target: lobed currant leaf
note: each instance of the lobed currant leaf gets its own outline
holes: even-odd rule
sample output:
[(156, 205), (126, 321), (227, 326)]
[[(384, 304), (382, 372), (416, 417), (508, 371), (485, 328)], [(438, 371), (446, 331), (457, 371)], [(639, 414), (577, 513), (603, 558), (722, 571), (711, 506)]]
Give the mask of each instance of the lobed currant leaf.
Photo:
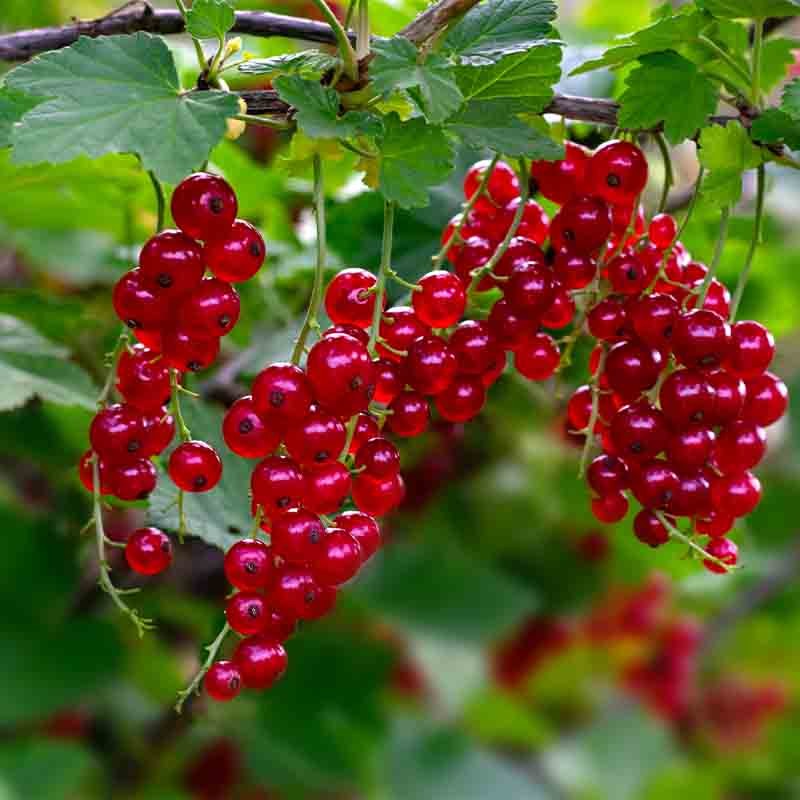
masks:
[[(707, 119), (713, 112), (717, 103), (717, 91), (714, 85), (693, 63), (674, 52), (665, 52), (640, 57), (640, 65), (629, 74), (626, 80), (627, 87), (620, 98), (619, 126), (631, 129), (643, 129), (653, 127), (661, 120), (664, 124), (664, 133), (669, 141), (676, 144), (691, 136), (704, 125)], [(681, 102), (675, 103), (675, 97), (681, 97)]]
[(335, 68), (339, 59), (332, 55), (316, 50), (308, 50), (298, 52), (279, 55), (261, 59), (253, 59), (239, 63), (238, 70), (243, 73), (263, 76), (270, 79), (282, 75), (295, 75), (309, 79), (319, 80), (325, 72)]
[(187, 12), (186, 21), (187, 32), (196, 39), (222, 39), (233, 26), (235, 21), (235, 13), (233, 7), (225, 0), (194, 0), (191, 7)]
[(800, 13), (800, 5), (790, 0), (698, 0), (698, 5), (709, 13), (716, 17), (732, 19), (765, 19), (769, 17), (780, 17), (793, 16)]
[(37, 105), (40, 101), (36, 98), (30, 96), (25, 93), (11, 89), (3, 86), (0, 90), (0, 148), (10, 146), (13, 127), (22, 117), (28, 111)]
[(463, 98), (454, 77), (452, 68), (447, 59), (435, 53), (428, 55), (423, 63), (418, 63), (419, 52), (412, 42), (400, 36), (389, 39), (377, 39), (373, 43), (374, 58), (370, 66), (370, 75), (375, 90), (385, 95), (397, 89), (416, 89), (420, 107), (428, 120), (434, 124), (440, 124), (462, 106)]
[(784, 87), (780, 109), (797, 121), (800, 121), (800, 78), (796, 78)]
[(797, 46), (797, 41), (786, 37), (774, 37), (764, 42), (761, 57), (761, 85), (763, 91), (768, 92), (785, 79), (788, 67), (794, 63), (794, 51)]
[(699, 160), (708, 172), (701, 187), (701, 193), (705, 201), (714, 206), (720, 207), (732, 205), (738, 201), (741, 196), (741, 178), (744, 171), (754, 168), (762, 162), (762, 156), (758, 147), (753, 144), (744, 128), (737, 122), (732, 122), (725, 126), (711, 126), (702, 130), (699, 141)]
[(226, 119), (238, 111), (236, 96), (220, 91), (182, 92), (173, 58), (165, 42), (160, 38), (141, 32), (133, 35), (110, 36), (100, 39), (82, 37), (72, 46), (42, 55), (12, 70), (6, 77), (8, 87), (45, 99), (24, 115), (12, 133), (13, 161), (19, 164), (44, 162), (61, 163), (82, 155), (94, 157), (113, 152), (138, 154), (144, 166), (166, 182), (175, 183), (200, 166), (226, 131)]
[(792, 150), (800, 149), (800, 122), (794, 119), (790, 115), (778, 108), (771, 108), (763, 112), (752, 124), (751, 133), (755, 140), (766, 143), (772, 143), (783, 142)]

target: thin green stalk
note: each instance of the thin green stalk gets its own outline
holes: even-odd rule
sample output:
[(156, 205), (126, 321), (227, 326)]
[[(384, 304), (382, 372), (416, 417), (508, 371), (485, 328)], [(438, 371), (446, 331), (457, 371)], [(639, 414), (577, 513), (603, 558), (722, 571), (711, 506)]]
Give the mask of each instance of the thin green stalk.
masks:
[(345, 30), (349, 30), (351, 26), (353, 16), (357, 6), (359, 0), (350, 0), (348, 6), (345, 19), (343, 26)]
[(239, 120), (251, 124), (276, 130), (288, 130), (292, 128), (293, 124), (287, 121), (275, 119), (268, 117), (241, 113), (234, 115), (233, 119)]
[(315, 154), (313, 161), (314, 181), (313, 191), (316, 227), (316, 262), (313, 286), (305, 319), (296, 341), (291, 358), (292, 363), (298, 364), (304, 352), (307, 339), (311, 330), (319, 328), (317, 315), (322, 298), (322, 287), (327, 255), (324, 182), (321, 158), (319, 154)]
[(179, 383), (179, 372), (175, 369), (170, 369), (171, 401), (173, 414), (177, 427), (179, 435), (182, 441), (187, 441), (191, 439), (191, 433), (183, 417), (180, 400), (180, 393), (182, 388)]
[(707, 552), (704, 548), (699, 545), (688, 536), (673, 525), (662, 511), (655, 511), (655, 515), (667, 531), (670, 537), (681, 542), (699, 554), (703, 559), (711, 562), (722, 568), (727, 572), (732, 571), (733, 567)]
[(674, 181), (674, 176), (669, 148), (664, 136), (661, 132), (655, 132), (653, 135), (662, 156), (664, 171), (664, 181), (658, 209), (658, 213), (662, 213), (666, 207), (669, 193)]
[(751, 77), (743, 67), (728, 53), (711, 39), (703, 35), (698, 37), (698, 41), (710, 50), (721, 60), (729, 66), (737, 76), (743, 80), (743, 85), (749, 89), (751, 85)]
[(367, 57), (370, 51), (370, 36), (368, 0), (358, 0), (358, 20), (356, 34), (356, 56), (359, 61)]
[(353, 80), (357, 80), (358, 76), (358, 65), (356, 55), (351, 44), (347, 33), (325, 0), (312, 0), (314, 4), (323, 16), (326, 22), (329, 24), (336, 39), (338, 48), (345, 67), (346, 74)]
[(734, 321), (748, 280), (755, 252), (761, 240), (763, 220), (765, 188), (765, 165), (760, 164), (757, 171), (757, 187), (754, 226), (751, 241), (742, 271), (739, 276), (731, 304), (730, 321)]
[(375, 346), (378, 338), (381, 318), (383, 311), (383, 302), (387, 278), (391, 268), (394, 216), (394, 203), (390, 201), (384, 201), (384, 219), (381, 258), (375, 290), (375, 302), (368, 346), (371, 353), (375, 354)]
[(720, 227), (711, 263), (702, 283), (697, 303), (697, 308), (702, 308), (706, 298), (712, 280), (715, 276), (719, 265), (726, 241), (728, 233), (730, 213), (730, 207), (724, 207), (721, 212)]
[(601, 353), (596, 372), (591, 382), (592, 394), (592, 401), (589, 421), (586, 429), (584, 445), (581, 456), (578, 475), (580, 480), (584, 477), (595, 438), (595, 429), (599, 416), (600, 381), (604, 372), (607, 352), (605, 349)]
[(761, 86), (760, 86), (762, 66), (762, 55), (764, 32), (764, 19), (759, 18), (754, 21), (754, 38), (753, 42), (751, 70), (752, 74), (751, 84), (752, 102), (756, 107), (760, 107)]
[[(207, 60), (203, 51), (201, 43), (193, 37), (191, 36), (196, 53), (201, 73), (205, 72), (208, 65)], [(187, 22), (188, 9), (183, 0), (176, 0), (176, 5), (183, 18), (185, 23)]]
[(122, 352), (126, 348), (128, 341), (128, 328), (123, 326), (112, 351), (106, 357), (106, 361), (108, 368), (108, 373), (105, 381), (97, 400), (97, 404), (99, 409), (103, 408), (113, 388), (116, 375), (116, 369), (117, 363)]
[(156, 228), (157, 232), (163, 230), (165, 223), (165, 213), (166, 205), (164, 189), (161, 183), (154, 173), (151, 169), (148, 174), (155, 193), (157, 209), (157, 224)]
[(226, 622), (212, 643), (206, 647), (207, 655), (206, 659), (197, 672), (188, 686), (178, 694), (178, 698), (174, 707), (177, 713), (181, 713), (185, 701), (194, 693), (199, 690), (200, 685), (208, 671), (217, 658), (218, 653), (224, 641), (231, 629), (227, 622)]

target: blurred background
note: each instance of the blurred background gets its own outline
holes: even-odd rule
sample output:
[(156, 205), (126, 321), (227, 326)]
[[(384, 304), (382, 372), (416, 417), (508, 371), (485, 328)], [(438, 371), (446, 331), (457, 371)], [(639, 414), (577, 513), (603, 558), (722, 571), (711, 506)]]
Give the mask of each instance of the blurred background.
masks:
[[(14, 361), (5, 358), (4, 337), (19, 337), (82, 370), (71, 406), (33, 399), (0, 415), (0, 800), (247, 800), (375, 798), (379, 800), (669, 800), (779, 800), (800, 797), (800, 525), (795, 521), (800, 493), (800, 423), (797, 404), (770, 432), (771, 454), (759, 472), (766, 490), (760, 508), (735, 530), (744, 568), (729, 576), (710, 575), (676, 543), (653, 552), (634, 539), (628, 523), (600, 527), (590, 515), (587, 489), (577, 477), (578, 450), (564, 433), (564, 402), (585, 377), (589, 346), (577, 348), (573, 366), (555, 382), (535, 387), (507, 373), (492, 390), (485, 413), (467, 427), (440, 424), (403, 450), (408, 500), (384, 526), (388, 544), (329, 620), (309, 626), (289, 642), (290, 670), (274, 689), (221, 706), (197, 700), (181, 718), (171, 708), (222, 621), (222, 552), (195, 539), (177, 550), (173, 568), (132, 599), (159, 627), (141, 641), (98, 588), (93, 543), (79, 533), (90, 513), (90, 499), (79, 484), (75, 464), (85, 448), (92, 396), (104, 379), (103, 357), (119, 330), (110, 303), (110, 286), (129, 265), (156, 222), (151, 187), (133, 159), (120, 156), (53, 167), (14, 167), (0, 150), (0, 394), (14, 385)], [(203, 402), (186, 405), (192, 426), (217, 428), (223, 410), (267, 361), (286, 358), (310, 289), (313, 263), (309, 173), (282, 161), (290, 143), (278, 133), (252, 128), (237, 143), (223, 142), (211, 161), (235, 185), (242, 215), (259, 225), (269, 245), (268, 266), (241, 289), (243, 314), (216, 368), (193, 382)], [(740, 316), (767, 323), (779, 340), (775, 370), (800, 397), (800, 228), (800, 175), (771, 171), (767, 199), (766, 243), (759, 249)], [(326, 161), (331, 266), (377, 266), (383, 208), (379, 196), (364, 192), (352, 158)], [(560, 30), (566, 42), (564, 73), (616, 35), (643, 26), (653, 9), (647, 0), (561, 2)], [(458, 210), (462, 172), (480, 153), (463, 153), (454, 178), (435, 192), (431, 208), (398, 216), (394, 266), (409, 280), (426, 272), (444, 223)], [(97, 0), (2, 0), (0, 32), (105, 14), (116, 4)], [(734, 217), (719, 276), (732, 286), (751, 235), (753, 187), (748, 185)], [(682, 238), (697, 260), (710, 260), (719, 217), (699, 207)], [(424, 5), (416, 0), (371, 1), (375, 32), (393, 34)], [(696, 172), (693, 144), (673, 152), (678, 179), (671, 201), (679, 217)], [(562, 92), (613, 97), (620, 76), (594, 73), (562, 82)], [(144, 521), (145, 509), (129, 503), (107, 511), (107, 532), (121, 541)], [(250, 2), (238, 6), (315, 16), (310, 1)], [(245, 50), (269, 56), (302, 46), (295, 41), (246, 39)], [(569, 125), (569, 136), (593, 147), (610, 133), (587, 125)], [(191, 82), (194, 50), (178, 37), (169, 42)], [(792, 73), (791, 41), (775, 49), (775, 72)], [(661, 190), (660, 158), (653, 153), (649, 211)], [(123, 587), (143, 584), (114, 559), (114, 579)], [(239, 505), (228, 525), (247, 524), (245, 481)]]

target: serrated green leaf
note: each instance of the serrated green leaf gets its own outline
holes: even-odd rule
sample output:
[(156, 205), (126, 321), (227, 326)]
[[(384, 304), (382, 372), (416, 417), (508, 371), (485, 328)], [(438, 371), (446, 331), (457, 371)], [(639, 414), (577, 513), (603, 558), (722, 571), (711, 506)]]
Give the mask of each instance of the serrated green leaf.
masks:
[(793, 16), (800, 13), (800, 5), (788, 0), (698, 0), (698, 5), (714, 16), (722, 18), (735, 19), (745, 18), (764, 19), (771, 17), (780, 17)]
[(561, 74), (560, 67), (561, 50), (558, 45), (542, 43), (524, 52), (506, 56), (492, 66), (478, 67), (463, 66), (456, 69), (456, 78), (466, 102), (507, 100), (509, 113), (533, 113), (543, 110), (553, 97), (552, 87), (559, 79)]
[(458, 58), (461, 63), (472, 63), (476, 65), (496, 63), (506, 55), (528, 50), (535, 41), (553, 36), (552, 23), (556, 16), (556, 5), (550, 0), (490, 0), (475, 7), (449, 31), (443, 44), (443, 51)]
[(394, 113), (384, 118), (384, 129), (380, 141), (379, 187), (385, 198), (405, 208), (426, 206), (428, 202), (428, 188), (445, 180), (454, 167), (454, 155), (453, 146), (441, 128), (428, 125), (423, 119), (417, 118), (404, 122)]
[(359, 135), (376, 136), (380, 130), (380, 119), (375, 115), (361, 111), (350, 111), (339, 117), (338, 115), (340, 102), (338, 93), (333, 89), (324, 87), (317, 82), (304, 79), (298, 76), (291, 75), (278, 77), (273, 83), (281, 98), (296, 109), (295, 117), (298, 125), (308, 137), (325, 139), (348, 138)]
[(782, 100), (780, 105), (780, 109), (794, 119), (800, 121), (800, 78), (796, 78), (787, 84), (783, 92)]
[(703, 129), (700, 136), (698, 156), (707, 173), (701, 188), (701, 194), (704, 200), (713, 206), (722, 207), (735, 204), (741, 196), (742, 173), (759, 165), (762, 161), (760, 150), (751, 141), (746, 130), (737, 122), (731, 122), (724, 126), (711, 126)]
[(4, 388), (0, 394), (0, 412), (16, 408), (35, 396), (55, 403), (78, 406), (91, 410), (96, 407), (95, 399), (96, 391), (89, 376), (79, 367), (67, 359), (68, 351), (43, 337), (22, 321), (10, 315), (0, 314), (0, 384)]
[(487, 148), (511, 156), (525, 156), (535, 159), (553, 160), (564, 157), (564, 148), (548, 136), (533, 127), (509, 110), (506, 101), (498, 101), (472, 102), (448, 121), (447, 128), (459, 136), (466, 145), (477, 150)]
[(783, 37), (769, 38), (763, 45), (761, 60), (761, 83), (763, 91), (768, 92), (786, 77), (788, 68), (794, 61), (794, 51), (797, 47), (797, 41)]
[(187, 32), (196, 39), (222, 39), (233, 26), (235, 21), (235, 12), (231, 5), (225, 0), (193, 0), (192, 6), (187, 13), (186, 24)]
[(0, 90), (0, 148), (7, 147), (11, 142), (11, 134), (14, 124), (18, 122), (25, 113), (37, 105), (41, 101), (21, 92), (3, 86)]
[(176, 69), (171, 53), (162, 39), (141, 32), (133, 35), (113, 36), (95, 39), (83, 37), (70, 47), (47, 53), (11, 71), (6, 77), (7, 85), (16, 90), (47, 99), (25, 114), (13, 133), (13, 160), (20, 164), (44, 162), (61, 163), (82, 155), (97, 157), (107, 153), (137, 153), (145, 167), (169, 183), (176, 183), (202, 164), (226, 130), (226, 118), (238, 112), (235, 95), (217, 91), (181, 92)]
[(800, 150), (800, 121), (794, 119), (785, 112), (777, 108), (765, 110), (753, 123), (750, 131), (754, 139), (761, 142), (770, 144), (779, 142), (783, 142), (792, 150)]
[(370, 75), (375, 89), (383, 95), (399, 89), (418, 89), (421, 110), (432, 124), (439, 124), (456, 112), (462, 104), (463, 98), (454, 77), (453, 70), (447, 59), (435, 53), (429, 55), (423, 63), (418, 63), (418, 50), (407, 38), (398, 36), (391, 39), (378, 39), (373, 42), (372, 48), (374, 56), (370, 66)]
[(693, 41), (714, 22), (708, 15), (695, 11), (661, 18), (652, 24), (630, 35), (618, 38), (615, 45), (609, 49), (599, 58), (589, 60), (571, 71), (570, 75), (577, 75), (603, 68), (616, 68), (651, 53), (674, 49)]
[(316, 50), (307, 50), (298, 52), (284, 54), (262, 59), (253, 59), (242, 62), (238, 67), (239, 71), (246, 74), (253, 74), (271, 78), (281, 75), (297, 75), (304, 78), (319, 80), (325, 72), (334, 68), (339, 61), (335, 56)]
[[(251, 524), (249, 490), (250, 473), (255, 462), (233, 456), (223, 441), (221, 433), (223, 411), (209, 404), (196, 401), (183, 404), (183, 412), (193, 437), (209, 443), (216, 449), (223, 461), (223, 471), (221, 480), (213, 490), (205, 493), (194, 493), (185, 495), (184, 504), (188, 533), (224, 551), (249, 531)], [(175, 504), (177, 489), (163, 473), (155, 491), (150, 497), (148, 516), (153, 524), (170, 531), (178, 531), (178, 513)]]
[(640, 60), (640, 65), (629, 74), (626, 80), (627, 87), (621, 96), (618, 122), (621, 127), (635, 130), (651, 128), (663, 120), (665, 135), (670, 142), (676, 144), (693, 135), (713, 112), (717, 103), (717, 90), (711, 81), (701, 73), (693, 63), (675, 53), (665, 52), (644, 56)]

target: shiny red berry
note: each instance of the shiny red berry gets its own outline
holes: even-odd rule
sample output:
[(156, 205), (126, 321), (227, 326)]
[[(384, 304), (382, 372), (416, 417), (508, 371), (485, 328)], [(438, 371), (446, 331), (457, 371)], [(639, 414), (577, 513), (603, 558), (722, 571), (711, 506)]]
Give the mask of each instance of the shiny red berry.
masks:
[(143, 247), (139, 257), (139, 272), (161, 293), (172, 298), (177, 298), (186, 294), (196, 287), (202, 279), (205, 268), (202, 249), (198, 243), (178, 230), (165, 230), (152, 237)]
[(480, 375), (487, 369), (497, 355), (498, 345), (490, 328), (486, 322), (474, 320), (465, 320), (458, 325), (451, 335), (448, 343), (450, 349), (455, 356), (458, 373), (473, 375)]
[(290, 510), (276, 517), (274, 521), (270, 532), (271, 542), (274, 552), (286, 561), (299, 564), (308, 563), (315, 558), (325, 533), (325, 528), (319, 517), (314, 513), (304, 508)]
[(612, 140), (603, 144), (597, 149), (589, 160), (586, 171), (586, 182), (590, 191), (604, 198), (607, 202), (617, 205), (631, 205), (643, 190), (647, 182), (648, 174), (647, 160), (641, 150), (634, 144), (623, 141)]
[(405, 382), (402, 377), (401, 366), (394, 362), (386, 359), (382, 359), (376, 362), (376, 379), (375, 390), (373, 398), (374, 402), (381, 404), (389, 404), (403, 389)]
[(713, 454), (714, 466), (723, 474), (742, 472), (758, 465), (766, 453), (767, 439), (764, 429), (756, 424), (745, 420), (738, 420), (731, 423), (720, 431), (716, 439)]
[(726, 566), (731, 567), (736, 565), (738, 561), (738, 548), (734, 542), (724, 537), (712, 538), (706, 547), (706, 552), (717, 560), (704, 559), (703, 563), (708, 571), (719, 574), (723, 574), (727, 572)]
[(666, 461), (652, 460), (639, 465), (637, 469), (633, 470), (631, 478), (631, 488), (635, 497), (644, 507), (654, 509), (666, 509), (670, 504), (678, 485), (678, 476)]
[(664, 213), (658, 213), (651, 219), (648, 230), (648, 238), (658, 248), (665, 250), (671, 245), (677, 233), (677, 225), (674, 219), (671, 215)]
[(557, 248), (564, 248), (583, 253), (591, 253), (597, 250), (605, 243), (611, 232), (611, 215), (608, 207), (602, 199), (591, 196), (577, 196), (569, 200), (553, 219), (550, 232), (552, 244)]
[(519, 345), (514, 349), (514, 365), (519, 373), (530, 380), (540, 381), (545, 380), (554, 374), (560, 363), (560, 352), (554, 339), (547, 334), (540, 333), (525, 337)]
[(307, 359), (307, 374), (315, 396), (319, 403), (333, 413), (343, 418), (348, 418), (360, 411), (365, 411), (373, 397), (375, 386), (375, 367), (365, 346), (353, 338), (344, 334), (334, 334), (319, 340), (312, 348)]
[(554, 260), (553, 267), (555, 274), (558, 279), (567, 290), (577, 290), (582, 289), (589, 285), (596, 275), (597, 271), (597, 263), (592, 257), (585, 254), (574, 252), (568, 249), (562, 249), (557, 252)]
[(381, 547), (381, 534), (377, 521), (371, 516), (359, 511), (347, 511), (334, 518), (334, 525), (348, 533), (359, 543), (362, 561), (366, 561)]
[(668, 509), (675, 515), (690, 517), (703, 516), (711, 512), (711, 495), (710, 491), (711, 475), (707, 470), (699, 470), (692, 472), (686, 472), (680, 475), (678, 485), (674, 492)]
[(674, 371), (663, 383), (659, 392), (660, 407), (665, 415), (674, 426), (679, 427), (692, 423), (711, 421), (715, 397), (714, 391), (704, 374), (690, 369), (683, 369)]
[(399, 473), (388, 478), (377, 480), (365, 475), (358, 475), (353, 482), (352, 491), (353, 501), (359, 510), (373, 516), (382, 516), (397, 507), (402, 501), (405, 495), (405, 486), (402, 478)]
[(441, 417), (449, 422), (458, 423), (466, 422), (472, 419), (480, 413), (486, 401), (486, 389), (480, 376), (458, 374), (444, 390), (435, 397), (434, 403)]
[(499, 347), (512, 350), (521, 344), (525, 337), (536, 332), (537, 324), (535, 320), (526, 315), (519, 315), (505, 299), (501, 299), (493, 304), (487, 322), (490, 330)]
[(601, 522), (608, 524), (612, 524), (621, 520), (626, 516), (629, 507), (629, 503), (624, 493), (620, 492), (615, 492), (592, 499), (591, 504), (591, 509), (594, 516)]
[(423, 275), (418, 282), (420, 290), (412, 292), (412, 304), (418, 318), (425, 324), (432, 328), (446, 328), (456, 324), (463, 314), (466, 306), (466, 294), (462, 283), (456, 275), (442, 270), (436, 270)]
[(339, 419), (322, 410), (311, 411), (299, 424), (288, 427), (284, 434), (284, 441), (290, 456), (303, 466), (316, 465), (329, 461), (338, 459), (344, 447), (346, 439), (346, 428)]
[(704, 466), (711, 456), (715, 440), (715, 436), (712, 430), (704, 425), (695, 424), (684, 427), (680, 427), (670, 435), (666, 450), (669, 461), (679, 470), (694, 470)]
[(127, 326), (134, 329), (158, 329), (167, 322), (171, 311), (167, 295), (154, 284), (149, 284), (138, 268), (124, 274), (115, 284), (112, 295), (113, 306), (118, 317)]
[(680, 315), (676, 320), (673, 327), (672, 338), (673, 351), (678, 361), (687, 366), (708, 370), (718, 368), (727, 356), (730, 348), (731, 330), (730, 325), (716, 313), (703, 309), (689, 311)]
[(508, 277), (517, 265), (531, 264), (544, 265), (547, 261), (540, 247), (530, 239), (517, 235), (511, 239), (505, 252), (494, 267), (494, 274)]
[(341, 462), (333, 461), (310, 468), (306, 471), (306, 493), (304, 501), (307, 508), (319, 514), (332, 514), (338, 512), (350, 493), (351, 487), (351, 478), (348, 470)]
[(269, 688), (282, 676), (286, 669), (288, 660), (286, 652), (282, 644), (265, 635), (253, 635), (241, 641), (234, 652), (233, 660), (240, 673), (243, 684), (249, 689), (262, 690)]
[(280, 613), (289, 619), (315, 619), (329, 612), (336, 597), (320, 585), (310, 570), (304, 567), (287, 567), (280, 570), (272, 588), (268, 594), (268, 601)]
[(176, 326), (163, 332), (162, 340), (163, 356), (166, 363), (170, 366), (181, 371), (197, 372), (206, 369), (213, 364), (219, 353), (219, 337), (205, 336), (179, 326)]
[[(458, 253), (454, 264), (457, 275), (465, 287), (469, 287), (473, 279), (472, 272), (485, 265), (495, 251), (495, 245), (485, 238), (478, 236), (470, 236), (465, 241)], [(482, 278), (478, 284), (478, 291), (486, 291), (492, 288), (495, 282), (487, 275)]]
[(735, 522), (735, 518), (723, 510), (712, 509), (701, 518), (697, 519), (695, 524), (698, 532), (713, 538), (723, 536), (733, 528)]
[(244, 458), (262, 458), (273, 452), (278, 446), (280, 442), (280, 433), (277, 427), (266, 423), (256, 412), (252, 397), (248, 395), (237, 400), (228, 410), (223, 420), (222, 431), (225, 442), (229, 449), (236, 454)]
[(588, 467), (586, 475), (588, 485), (599, 495), (607, 495), (627, 489), (629, 482), (629, 469), (623, 460), (611, 454), (603, 453), (595, 458)]
[(442, 338), (432, 335), (417, 338), (409, 347), (405, 363), (405, 376), (408, 383), (419, 392), (429, 395), (436, 395), (447, 387), (455, 375), (458, 367), (456, 357), (452, 349)]
[(602, 300), (591, 309), (587, 316), (587, 326), (592, 336), (603, 341), (617, 341), (629, 334), (629, 323), (626, 305), (622, 299), (611, 297), (607, 297)]
[(179, 228), (191, 238), (205, 241), (224, 235), (233, 225), (238, 208), (234, 191), (223, 178), (206, 173), (196, 173), (186, 178), (176, 188), (171, 199), (171, 208), (172, 216)]
[(634, 331), (641, 340), (653, 347), (666, 348), (670, 346), (673, 326), (680, 311), (679, 303), (671, 295), (660, 293), (653, 293), (636, 299), (628, 308), (627, 314)]
[(379, 479), (389, 477), (400, 472), (400, 454), (396, 447), (389, 441), (381, 437), (375, 437), (361, 445), (356, 454), (355, 467), (371, 477)]
[(429, 418), (429, 409), (427, 401), (423, 395), (415, 391), (403, 391), (389, 404), (389, 409), (392, 413), (388, 416), (386, 424), (391, 432), (401, 437), (411, 437), (420, 435), (427, 429)]
[(329, 528), (322, 542), (322, 545), (311, 566), (315, 577), (323, 586), (337, 586), (348, 581), (356, 575), (362, 563), (362, 556), (360, 547), (356, 539), (343, 529), (335, 528)]
[(220, 702), (226, 702), (232, 700), (241, 692), (242, 680), (238, 667), (231, 661), (224, 660), (213, 663), (206, 674), (204, 680), (204, 687), (209, 697)]
[(751, 321), (742, 321), (734, 324), (731, 328), (731, 338), (730, 345), (724, 365), (726, 370), (741, 379), (750, 380), (757, 377), (766, 371), (772, 361), (775, 351), (775, 345), (773, 336), (764, 326), (757, 322)]
[(325, 292), (325, 306), (327, 314), (335, 324), (350, 324), (360, 328), (367, 328), (372, 323), (376, 295), (373, 290), (376, 283), (376, 276), (366, 270), (358, 268), (351, 268), (340, 271), (330, 282)]
[(669, 533), (666, 528), (652, 511), (643, 508), (634, 518), (634, 533), (637, 539), (643, 543), (654, 548), (662, 545), (669, 541)]
[(172, 563), (172, 549), (169, 537), (162, 531), (155, 527), (139, 528), (131, 534), (126, 543), (125, 552), (126, 559), (131, 569), (140, 574), (151, 576), (162, 572)]
[(365, 442), (373, 438), (380, 436), (380, 429), (375, 419), (368, 414), (362, 413), (357, 416), (352, 438), (350, 442), (349, 451), (350, 454), (355, 454)]
[(274, 571), (272, 550), (262, 541), (255, 539), (242, 539), (233, 544), (225, 554), (224, 563), (225, 576), (229, 583), (236, 588), (243, 591), (257, 591), (265, 588), (271, 581)]
[(162, 408), (153, 412), (145, 413), (142, 418), (144, 429), (143, 455), (147, 457), (160, 454), (168, 447), (174, 437), (175, 427), (173, 417)]
[(503, 287), (504, 297), (514, 311), (522, 316), (533, 317), (539, 316), (545, 312), (552, 302), (555, 292), (555, 283), (552, 271), (548, 266), (532, 263), (520, 263), (511, 272), (508, 280)]
[(253, 402), (256, 412), (266, 420), (276, 417), (287, 422), (298, 422), (308, 414), (312, 401), (312, 388), (304, 371), (296, 365), (281, 362), (269, 365), (256, 376), (252, 388)]
[(649, 267), (646, 261), (640, 260), (634, 253), (623, 253), (613, 258), (606, 268), (606, 274), (614, 292), (625, 295), (639, 295), (649, 286), (655, 276), (655, 271)]
[(180, 444), (172, 453), (169, 460), (168, 471), (169, 475), (178, 488), (188, 492), (208, 492), (218, 484), (222, 474), (222, 462), (215, 449), (203, 441), (188, 441)]
[(663, 364), (663, 358), (659, 350), (636, 341), (626, 341), (614, 344), (609, 350), (606, 357), (604, 373), (610, 388), (621, 397), (634, 400), (638, 395), (654, 386), (658, 380)]
[[(528, 239), (541, 246), (548, 237), (550, 220), (540, 205), (534, 200), (528, 200), (525, 205), (517, 231), (517, 235)], [(518, 196), (505, 206), (505, 212), (510, 218), (514, 216), (519, 206), (521, 200)]]
[(254, 226), (243, 220), (237, 219), (227, 231), (206, 241), (203, 252), (206, 263), (216, 278), (231, 283), (246, 281), (254, 276), (262, 266), (266, 256), (266, 247), (262, 236)]
[(760, 480), (750, 472), (742, 472), (718, 477), (712, 483), (712, 500), (714, 508), (724, 511), (738, 518), (751, 513), (760, 502), (762, 490)]
[(104, 472), (102, 483), (106, 483), (109, 493), (121, 500), (128, 501), (142, 500), (149, 496), (155, 488), (157, 481), (157, 472), (151, 461), (143, 458), (118, 464), (110, 463)]
[(299, 507), (302, 503), (306, 492), (305, 479), (298, 464), (293, 460), (283, 456), (270, 456), (258, 463), (251, 474), (251, 489), (254, 502), (262, 507), (268, 517)]
[(90, 426), (89, 437), (92, 448), (104, 461), (113, 462), (127, 461), (141, 457), (144, 447), (144, 430), (142, 412), (127, 404), (114, 404), (99, 411), (94, 417)]
[(780, 419), (786, 412), (788, 405), (788, 390), (784, 382), (772, 373), (767, 372), (746, 382), (746, 397), (742, 414), (744, 418), (764, 427), (771, 425)]
[(589, 157), (588, 151), (580, 145), (567, 140), (565, 144), (565, 157), (556, 161), (540, 160), (533, 161), (531, 165), (531, 175), (535, 186), (544, 197), (558, 204), (562, 205), (575, 195), (583, 191), (584, 179)]
[(644, 399), (621, 408), (614, 416), (610, 426), (611, 439), (620, 457), (641, 461), (653, 458), (666, 448), (669, 433), (666, 419), (662, 413)]
[(382, 358), (399, 363), (404, 357), (400, 354), (408, 351), (412, 343), (420, 337), (430, 335), (430, 328), (420, 320), (412, 308), (405, 306), (396, 306), (385, 311), (382, 316), (379, 328), (379, 336), (386, 342), (387, 348), (379, 342), (377, 346), (378, 355)]
[(560, 329), (565, 327), (571, 323), (574, 317), (576, 308), (575, 303), (570, 294), (559, 284), (557, 287), (550, 306), (541, 318), (541, 323), (543, 327), (550, 329)]
[(117, 364), (117, 388), (128, 403), (145, 412), (157, 410), (170, 400), (170, 381), (169, 368), (163, 359), (157, 354), (140, 344), (135, 344), (131, 350), (124, 349)]
[(745, 383), (721, 368), (704, 374), (714, 393), (714, 398), (708, 422), (713, 425), (724, 425), (738, 418), (742, 412), (745, 402), (746, 390)]
[[(84, 452), (78, 464), (78, 472), (80, 481), (86, 490), (90, 492), (94, 492), (94, 477), (93, 460), (94, 454), (92, 450), (88, 450)], [(100, 486), (98, 487), (101, 494), (107, 494), (111, 493), (111, 488), (108, 482), (108, 468), (103, 461), (99, 461), (98, 465)]]
[(242, 635), (248, 636), (260, 633), (265, 627), (269, 621), (270, 612), (263, 594), (253, 591), (240, 591), (230, 597), (226, 603), (225, 614), (228, 623), (233, 630)]
[[(493, 168), (486, 185), (486, 194), (479, 199), (473, 207), (477, 210), (491, 213), (495, 208), (502, 208), (519, 195), (519, 185), (517, 177), (513, 169), (503, 161), (498, 161)], [(470, 167), (465, 176), (463, 188), (465, 197), (468, 201), (478, 189), (490, 164), (487, 160), (477, 162)]]
[(220, 337), (230, 332), (238, 321), (240, 313), (240, 300), (237, 292), (230, 284), (217, 278), (209, 278), (203, 280), (196, 288), (181, 301), (178, 314), (180, 328), (192, 336), (207, 337)]

